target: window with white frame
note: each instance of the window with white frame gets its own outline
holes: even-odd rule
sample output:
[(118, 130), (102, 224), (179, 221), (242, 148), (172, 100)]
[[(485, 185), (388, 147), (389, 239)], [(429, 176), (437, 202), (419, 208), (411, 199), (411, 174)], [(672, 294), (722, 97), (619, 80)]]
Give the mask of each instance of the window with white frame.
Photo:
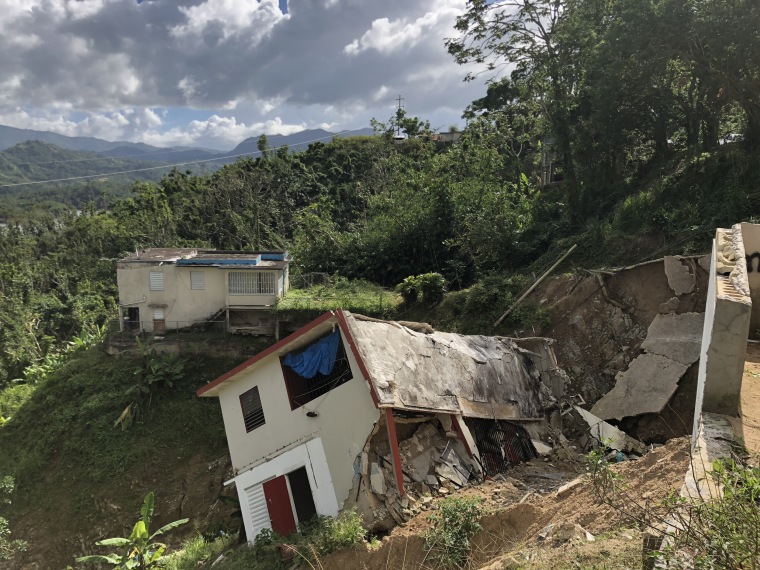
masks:
[(165, 320), (165, 312), (164, 308), (155, 308), (153, 311), (153, 316), (154, 320)]
[(191, 285), (191, 290), (205, 290), (205, 273), (202, 271), (190, 271)]
[(228, 288), (229, 294), (238, 294), (253, 295), (258, 294), (275, 295), (276, 274), (273, 272), (247, 271), (245, 272), (230, 272), (228, 278)]
[(164, 291), (164, 277), (163, 272), (159, 271), (150, 271), (149, 276), (149, 291)]

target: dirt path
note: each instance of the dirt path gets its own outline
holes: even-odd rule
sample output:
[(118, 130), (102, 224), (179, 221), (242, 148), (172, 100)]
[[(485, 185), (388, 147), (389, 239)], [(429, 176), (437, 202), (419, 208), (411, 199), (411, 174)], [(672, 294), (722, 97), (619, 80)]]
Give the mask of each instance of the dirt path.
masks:
[(760, 344), (755, 342), (748, 342), (742, 386), (739, 418), (730, 418), (737, 437), (742, 439), (748, 451), (754, 455), (760, 455)]

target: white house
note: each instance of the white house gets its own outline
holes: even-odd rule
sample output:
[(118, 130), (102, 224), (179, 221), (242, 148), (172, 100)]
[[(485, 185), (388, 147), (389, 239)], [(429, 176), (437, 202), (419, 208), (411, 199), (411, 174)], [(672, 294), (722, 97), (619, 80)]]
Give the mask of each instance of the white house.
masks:
[(227, 483), (236, 483), (249, 541), (266, 527), (286, 535), (315, 514), (335, 516), (341, 509), (356, 506), (370, 525), (384, 518), (391, 525), (404, 519), (399, 503), (404, 495), (421, 495), (428, 488), (451, 484), (457, 488), (481, 472), (491, 473), (536, 454), (530, 438), (540, 438), (553, 397), (542, 380), (557, 371), (547, 339), (528, 339), (524, 350), (513, 339), (420, 331), (398, 323), (379, 321), (337, 310), (325, 314), (263, 352), (198, 390), (198, 396), (219, 397), (235, 476)]
[(263, 333), (273, 332), (273, 321), (268, 309), (288, 290), (290, 256), (285, 251), (261, 252), (182, 248), (158, 248), (139, 251), (117, 262), (117, 280), (122, 328), (149, 332), (188, 327), (200, 321), (223, 318), (229, 330), (233, 332), (242, 329)]

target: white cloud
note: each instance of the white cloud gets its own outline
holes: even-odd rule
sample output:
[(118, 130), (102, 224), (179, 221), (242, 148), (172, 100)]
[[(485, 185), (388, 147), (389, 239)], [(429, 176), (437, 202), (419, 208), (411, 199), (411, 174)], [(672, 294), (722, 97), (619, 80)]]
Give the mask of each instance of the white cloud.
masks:
[(185, 76), (178, 82), (177, 87), (181, 91), (185, 101), (189, 103), (193, 98), (197, 91), (199, 84), (196, 80), (189, 76)]
[(105, 0), (66, 0), (65, 5), (66, 11), (70, 18), (75, 19), (82, 19), (91, 17), (101, 11), (105, 3)]
[(452, 29), (455, 17), (460, 14), (464, 3), (458, 0), (448, 0), (435, 5), (432, 10), (413, 20), (402, 18), (391, 21), (388, 17), (379, 18), (373, 21), (370, 29), (365, 32), (360, 38), (355, 39), (344, 47), (344, 52), (348, 55), (356, 55), (365, 51), (373, 49), (383, 54), (387, 54), (414, 46), (426, 35), (426, 31), (441, 29), (445, 24), (446, 29)]
[(154, 130), (146, 132), (141, 138), (142, 142), (158, 146), (196, 145), (200, 143), (207, 145), (211, 144), (219, 148), (231, 148), (247, 138), (259, 135), (263, 133), (288, 135), (304, 130), (307, 124), (285, 124), (279, 116), (266, 121), (247, 124), (239, 121), (234, 117), (223, 117), (215, 114), (204, 120), (193, 120), (184, 128), (173, 128), (167, 131), (161, 132)]
[(234, 35), (245, 33), (253, 45), (257, 44), (280, 21), (287, 18), (280, 10), (276, 0), (260, 0), (256, 2), (249, 0), (207, 0), (199, 5), (188, 7), (179, 6), (179, 11), (188, 19), (185, 23), (172, 27), (170, 31), (173, 36), (180, 38), (184, 38), (188, 36), (201, 36), (210, 26), (221, 26), (222, 40), (226, 40)]

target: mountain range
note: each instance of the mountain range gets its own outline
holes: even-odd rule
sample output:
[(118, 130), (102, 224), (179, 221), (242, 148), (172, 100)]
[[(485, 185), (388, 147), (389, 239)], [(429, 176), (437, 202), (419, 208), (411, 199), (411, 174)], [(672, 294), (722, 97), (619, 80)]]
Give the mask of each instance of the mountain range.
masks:
[[(54, 145), (64, 150), (96, 153), (102, 156), (124, 159), (147, 160), (160, 163), (178, 163), (205, 160), (222, 163), (233, 162), (238, 155), (256, 153), (259, 137), (249, 137), (227, 152), (221, 152), (195, 147), (171, 147), (165, 148), (153, 146), (143, 143), (136, 143), (124, 141), (109, 141), (92, 137), (71, 137), (52, 132), (23, 129), (0, 125), (0, 152), (28, 141), (36, 141)], [(267, 135), (269, 146), (274, 148), (286, 145), (293, 151), (305, 150), (310, 142), (317, 140), (327, 140), (332, 136), (362, 136), (374, 134), (371, 128), (366, 128), (344, 134), (331, 132), (321, 129), (306, 130), (289, 135)]]

